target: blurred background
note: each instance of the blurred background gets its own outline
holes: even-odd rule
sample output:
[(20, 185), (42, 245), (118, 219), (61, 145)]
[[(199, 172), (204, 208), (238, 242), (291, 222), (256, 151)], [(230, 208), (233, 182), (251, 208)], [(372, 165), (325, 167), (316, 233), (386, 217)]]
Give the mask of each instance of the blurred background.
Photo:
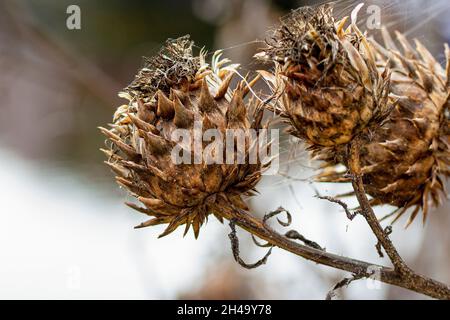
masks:
[[(184, 239), (180, 230), (163, 239), (156, 239), (164, 228), (132, 229), (146, 218), (123, 205), (128, 196), (116, 186), (99, 149), (105, 141), (96, 128), (111, 121), (113, 112), (123, 102), (116, 93), (129, 84), (142, 64), (142, 57), (154, 54), (166, 40), (189, 33), (198, 46), (213, 50), (223, 47), (225, 56), (243, 64), (243, 71), (259, 68), (251, 58), (271, 27), (289, 10), (316, 2), (292, 0), (170, 0), (161, 1), (2, 0), (0, 6), (0, 298), (49, 299), (110, 299), (324, 299), (328, 291), (347, 274), (303, 260), (276, 248), (267, 264), (255, 270), (245, 270), (234, 262), (228, 240), (229, 226), (211, 218), (196, 241), (190, 232)], [(349, 186), (312, 185), (308, 178), (314, 173), (301, 147), (286, 139), (282, 145), (282, 176), (265, 177), (258, 189), (262, 193), (250, 201), (253, 213), (262, 215), (282, 205), (294, 215), (293, 227), (332, 252), (385, 265), (389, 262), (378, 257), (374, 247), (376, 241), (361, 218), (349, 223), (340, 208), (313, 198), (317, 187), (320, 193), (332, 195)], [(393, 240), (412, 269), (450, 284), (450, 217), (448, 203), (434, 212), (424, 227), (418, 220), (407, 230), (403, 229), (404, 219), (394, 226)], [(381, 23), (406, 32), (409, 38), (417, 37), (443, 62), (443, 42), (450, 42), (449, 4), (447, 0), (435, 1), (376, 1), (368, 1), (381, 7)], [(408, 291), (362, 280), (339, 292), (337, 299), (420, 299), (424, 297)], [(264, 255), (265, 250), (254, 246), (247, 234), (240, 232), (242, 257), (252, 263)], [(68, 6), (74, 4), (81, 8), (81, 30), (69, 30), (66, 25)], [(359, 1), (344, 0), (337, 3), (337, 15), (348, 15)], [(364, 21), (365, 12), (362, 8), (359, 21)], [(378, 213), (389, 212), (390, 208), (380, 208)]]

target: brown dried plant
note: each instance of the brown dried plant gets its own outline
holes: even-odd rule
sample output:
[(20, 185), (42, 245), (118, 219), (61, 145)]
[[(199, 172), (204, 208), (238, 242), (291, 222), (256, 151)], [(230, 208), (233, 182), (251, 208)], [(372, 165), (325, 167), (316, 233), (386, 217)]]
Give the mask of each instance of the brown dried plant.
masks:
[[(412, 206), (416, 206), (411, 216), (410, 223), (422, 206), (426, 218), (429, 195), (438, 206), (440, 191), (444, 189), (443, 177), (448, 175), (449, 154), (448, 149), (448, 114), (446, 110), (449, 98), (448, 67), (445, 72), (426, 49), (419, 42), (415, 52), (400, 34), (400, 41), (405, 48), (406, 58), (394, 50), (395, 46), (384, 30), (387, 49), (367, 40), (356, 25), (356, 15), (361, 6), (357, 6), (353, 12), (350, 27), (344, 28), (347, 18), (334, 22), (331, 5), (323, 5), (316, 8), (300, 8), (281, 20), (281, 25), (267, 42), (268, 46), (256, 56), (272, 62), (275, 66), (274, 72), (260, 71), (273, 91), (274, 102), (266, 108), (281, 115), (290, 126), (288, 131), (306, 142), (315, 159), (323, 160), (323, 171), (316, 179), (325, 182), (351, 182), (355, 191), (344, 196), (356, 195), (360, 207), (353, 214), (340, 199), (329, 197), (320, 197), (342, 205), (351, 220), (359, 213), (363, 216), (378, 239), (376, 249), (382, 255), (381, 247), (385, 250), (399, 275), (407, 282), (414, 273), (404, 262), (389, 237), (392, 227), (383, 230), (371, 206), (388, 203), (399, 207), (399, 216)], [(339, 171), (334, 167), (343, 164), (345, 169)], [(366, 188), (373, 198), (369, 201), (366, 195)], [(394, 73), (391, 86), (391, 67)]]
[(340, 146), (348, 143), (360, 132), (373, 123), (378, 123), (389, 111), (387, 100), (389, 81), (389, 72), (378, 73), (372, 49), (365, 37), (353, 23), (345, 30), (346, 17), (337, 23), (332, 16), (332, 5), (325, 5), (315, 8), (307, 7), (296, 10), (281, 20), (281, 25), (273, 33), (267, 41), (267, 46), (255, 57), (275, 64), (274, 74), (260, 71), (275, 92), (278, 101), (274, 106), (276, 113), (281, 115), (290, 126), (289, 132), (309, 143), (311, 149), (319, 149), (331, 146)]
[[(198, 237), (200, 228), (210, 214), (215, 215), (221, 222), (223, 217), (231, 219), (232, 208), (249, 209), (241, 197), (252, 195), (255, 191), (254, 187), (260, 179), (262, 167), (261, 163), (250, 164), (248, 160), (251, 149), (257, 145), (246, 144), (244, 164), (207, 164), (201, 153), (200, 159), (195, 158), (196, 142), (194, 136), (216, 128), (221, 135), (220, 139), (226, 140), (226, 129), (257, 129), (261, 127), (262, 111), (256, 102), (244, 103), (243, 99), (249, 91), (242, 81), (234, 90), (229, 89), (231, 81), (238, 65), (230, 65), (228, 59), (220, 59), (220, 52), (214, 55), (211, 64), (207, 64), (203, 53), (195, 57), (192, 51), (193, 43), (187, 36), (168, 41), (155, 57), (147, 59), (147, 64), (138, 74), (133, 82), (121, 96), (128, 100), (128, 104), (121, 106), (117, 111), (110, 129), (100, 128), (110, 142), (110, 148), (103, 150), (108, 158), (107, 163), (117, 175), (115, 180), (146, 206), (142, 208), (134, 203), (126, 203), (131, 207), (153, 218), (136, 227), (140, 228), (161, 224), (169, 224), (161, 237), (173, 232), (180, 225), (185, 225), (185, 235), (192, 225), (196, 237)], [(182, 149), (178, 152), (188, 156), (188, 161), (179, 164), (175, 163), (172, 152), (176, 144), (172, 139), (177, 129), (186, 129), (190, 134), (188, 139), (180, 141)], [(212, 148), (209, 154), (213, 159), (220, 150)]]
[[(445, 179), (450, 176), (450, 139), (448, 110), (450, 89), (450, 50), (445, 44), (446, 69), (443, 69), (426, 48), (416, 39), (416, 49), (409, 43), (405, 36), (396, 31), (398, 46), (392, 39), (387, 30), (383, 29), (385, 48), (372, 40), (380, 72), (388, 65), (392, 72), (390, 91), (390, 104), (395, 106), (388, 118), (375, 130), (369, 130), (363, 136), (361, 159), (364, 186), (368, 194), (372, 196), (371, 205), (389, 204), (398, 207), (394, 221), (398, 220), (408, 209), (413, 208), (407, 226), (411, 224), (422, 209), (424, 224), (428, 215), (430, 203), (437, 208), (447, 196), (445, 188)], [(345, 180), (345, 172), (334, 169), (331, 164), (337, 163), (334, 150), (330, 149), (321, 153), (321, 158), (331, 165), (318, 177), (318, 181), (335, 182)], [(404, 50), (398, 49), (399, 44)]]
[[(246, 102), (244, 98), (258, 79), (240, 81), (233, 90), (231, 80), (237, 69), (237, 65), (227, 65), (228, 61), (215, 54), (210, 64), (206, 64), (204, 52), (197, 56), (192, 53), (193, 43), (186, 37), (168, 41), (159, 54), (147, 60), (147, 64), (121, 96), (129, 102), (117, 109), (111, 129), (100, 128), (108, 138), (107, 163), (117, 175), (116, 180), (146, 206), (127, 205), (153, 218), (137, 227), (168, 224), (163, 237), (184, 223), (187, 231), (192, 224), (196, 238), (202, 224), (210, 214), (229, 220), (231, 229), (230, 238), (235, 261), (247, 268), (255, 268), (265, 263), (273, 247), (278, 247), (309, 260), (352, 273), (352, 277), (339, 282), (333, 291), (358, 279), (372, 277), (374, 269), (378, 271), (380, 281), (440, 299), (450, 299), (450, 287), (416, 273), (407, 266), (390, 239), (391, 228), (383, 229), (370, 204), (389, 203), (405, 208), (415, 205), (423, 205), (425, 215), (428, 194), (435, 200), (438, 190), (443, 189), (443, 176), (448, 175), (448, 145), (449, 123), (448, 116), (449, 68), (444, 72), (421, 45), (415, 51), (407, 47), (403, 58), (389, 42), (387, 49), (369, 42), (353, 22), (345, 29), (346, 19), (334, 22), (331, 6), (297, 10), (283, 20), (260, 57), (275, 64), (275, 72), (264, 71), (260, 72), (273, 90), (268, 100), (252, 99)], [(288, 221), (277, 220), (283, 227), (289, 227), (292, 218), (289, 212), (281, 208), (266, 215), (262, 221), (252, 215), (243, 200), (243, 196), (253, 195), (264, 168), (263, 164), (209, 164), (204, 160), (190, 164), (176, 164), (170, 156), (174, 145), (171, 136), (180, 127), (194, 132), (195, 121), (199, 121), (204, 129), (214, 128), (223, 133), (227, 129), (262, 129), (262, 106), (277, 113), (289, 123), (291, 133), (308, 143), (313, 155), (325, 161), (324, 167), (331, 167), (318, 178), (325, 181), (351, 181), (360, 208), (353, 213), (343, 201), (332, 197), (320, 197), (341, 205), (350, 220), (360, 215), (365, 219), (378, 241), (376, 248), (380, 255), (386, 252), (394, 267), (382, 266), (333, 254), (294, 230), (281, 234), (268, 225), (269, 219), (285, 213)], [(236, 225), (268, 243), (262, 244), (254, 238), (256, 245), (271, 248), (264, 258), (254, 264), (246, 264), (240, 257)], [(247, 160), (253, 146), (247, 143), (244, 150), (235, 150), (236, 156), (241, 152)], [(334, 167), (337, 163), (346, 165), (347, 173), (335, 172)], [(196, 149), (191, 140), (182, 146), (187, 150)], [(391, 159), (389, 165), (379, 159), (383, 154)], [(366, 195), (366, 189), (375, 198), (370, 202)], [(407, 46), (403, 38), (398, 36), (402, 45)]]

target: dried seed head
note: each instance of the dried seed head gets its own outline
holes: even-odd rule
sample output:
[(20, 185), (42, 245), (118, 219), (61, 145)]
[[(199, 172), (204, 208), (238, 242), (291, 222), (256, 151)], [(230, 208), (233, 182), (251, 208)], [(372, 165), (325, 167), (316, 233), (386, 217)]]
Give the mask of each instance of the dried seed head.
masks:
[[(225, 146), (226, 130), (230, 128), (247, 129), (251, 127), (251, 118), (260, 119), (259, 114), (263, 111), (252, 102), (245, 103), (242, 98), (244, 87), (241, 83), (233, 92), (229, 87), (231, 77), (238, 65), (228, 65), (228, 60), (220, 60), (220, 51), (213, 56), (211, 65), (206, 64), (203, 52), (198, 56), (193, 56), (192, 48), (193, 43), (186, 37), (168, 41), (157, 56), (147, 59), (147, 66), (140, 70), (133, 83), (120, 95), (128, 100), (128, 104), (119, 108), (115, 114), (112, 130), (101, 129), (111, 145), (107, 152), (109, 165), (118, 176), (116, 180), (142, 203), (142, 207), (131, 202), (127, 205), (153, 218), (137, 227), (143, 227), (161, 224), (168, 224), (167, 228), (161, 236), (167, 235), (181, 225), (186, 224), (186, 233), (191, 225), (197, 238), (201, 226), (210, 214), (214, 214), (220, 220), (236, 208), (247, 209), (241, 196), (250, 195), (260, 178), (261, 163), (251, 164), (247, 161), (243, 164), (205, 163), (205, 158), (200, 158), (200, 162), (194, 162), (197, 146), (195, 140), (196, 134), (203, 135), (207, 129), (216, 128)], [(187, 154), (187, 161), (178, 165), (174, 159), (174, 146), (178, 147), (176, 155)], [(187, 140), (173, 141), (179, 129), (183, 129), (189, 134)], [(250, 150), (250, 137), (246, 135), (245, 150), (240, 150), (246, 159)], [(221, 157), (225, 150), (218, 149), (214, 155)], [(204, 146), (204, 142), (200, 139), (200, 144)], [(204, 127), (197, 128), (198, 123)], [(256, 129), (261, 126), (258, 122)]]
[[(400, 51), (385, 28), (383, 32), (385, 47), (373, 41), (380, 70), (382, 73), (388, 61), (392, 72), (390, 99), (395, 108), (382, 126), (366, 135), (366, 142), (362, 147), (361, 161), (364, 175), (363, 179), (366, 191), (373, 197), (373, 202), (377, 204), (390, 204), (398, 207), (396, 221), (408, 208), (414, 208), (407, 225), (409, 225), (422, 209), (424, 222), (427, 216), (430, 204), (437, 206), (446, 195), (444, 188), (445, 180), (450, 174), (450, 133), (448, 129), (450, 124), (448, 112), (450, 88), (449, 82), (450, 52), (446, 48), (447, 64), (446, 72), (421, 43), (416, 41), (415, 50), (401, 33), (396, 34)], [(319, 181), (336, 181), (344, 176), (332, 170), (328, 170), (320, 176)], [(322, 157), (332, 163), (333, 151)]]
[(353, 22), (349, 28), (344, 30), (345, 19), (335, 23), (330, 5), (323, 5), (316, 8), (307, 7), (296, 10), (282, 20), (281, 25), (267, 41), (268, 46), (257, 57), (275, 63), (275, 75), (263, 71), (262, 76), (272, 85), (277, 102), (276, 110), (292, 125), (292, 134), (319, 148), (346, 144), (372, 122), (379, 122), (388, 112), (387, 100), (388, 72), (379, 75), (373, 56), (373, 49)]

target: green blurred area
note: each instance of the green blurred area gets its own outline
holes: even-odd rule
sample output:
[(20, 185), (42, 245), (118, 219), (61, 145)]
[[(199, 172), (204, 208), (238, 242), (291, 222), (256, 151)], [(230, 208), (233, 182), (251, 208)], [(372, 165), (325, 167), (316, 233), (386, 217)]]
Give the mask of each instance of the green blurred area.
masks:
[[(215, 30), (215, 26), (207, 23), (194, 16), (191, 9), (191, 1), (177, 1), (173, 0), (161, 1), (121, 1), (117, 0), (105, 1), (91, 1), (85, 0), (75, 2), (70, 0), (55, 1), (47, 0), (29, 0), (32, 9), (42, 26), (48, 32), (52, 32), (63, 38), (66, 43), (74, 47), (78, 52), (95, 60), (102, 66), (113, 74), (120, 75), (120, 71), (124, 71), (125, 67), (120, 65), (120, 61), (138, 48), (136, 66), (140, 63), (140, 55), (150, 55), (159, 49), (160, 45), (168, 38), (174, 38), (188, 33), (199, 44), (212, 48)], [(64, 28), (67, 19), (66, 8), (75, 3), (82, 9), (82, 30), (75, 31)]]

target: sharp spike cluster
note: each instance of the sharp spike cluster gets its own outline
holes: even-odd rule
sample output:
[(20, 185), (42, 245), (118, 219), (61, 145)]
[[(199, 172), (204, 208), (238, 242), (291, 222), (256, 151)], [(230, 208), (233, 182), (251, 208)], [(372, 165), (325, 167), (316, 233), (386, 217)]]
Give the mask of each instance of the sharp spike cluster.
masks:
[[(403, 51), (399, 50), (396, 43), (387, 30), (383, 29), (382, 33), (386, 48), (372, 41), (378, 66), (386, 66), (390, 60), (392, 74), (389, 90), (389, 102), (395, 107), (379, 128), (370, 131), (362, 148), (361, 157), (363, 176), (366, 191), (372, 196), (375, 204), (390, 204), (398, 207), (394, 222), (411, 209), (411, 213), (407, 223), (408, 227), (422, 210), (424, 223), (432, 206), (438, 206), (445, 195), (444, 184), (439, 181), (449, 176), (450, 155), (448, 143), (439, 143), (439, 141), (449, 141), (449, 131), (444, 129), (450, 125), (449, 119), (444, 115), (449, 104), (450, 88), (448, 84), (448, 69), (444, 70), (425, 47), (419, 41), (415, 41), (415, 49), (402, 33), (396, 32), (396, 37)], [(330, 162), (325, 164), (326, 171), (320, 176), (318, 181), (341, 182), (345, 173), (332, 171), (328, 167), (333, 167), (336, 163), (328, 159), (335, 159), (336, 148), (325, 152), (320, 156)]]
[(345, 30), (346, 18), (335, 24), (331, 5), (325, 4), (315, 8), (307, 7), (294, 11), (282, 20), (281, 25), (276, 31), (274, 36), (267, 40), (268, 46), (259, 57), (271, 60), (275, 65), (275, 75), (266, 77), (264, 73), (260, 73), (271, 85), (274, 89), (273, 97), (279, 97), (276, 111), (290, 123), (296, 136), (305, 140), (308, 144), (324, 148), (348, 144), (352, 139), (366, 128), (376, 123), (385, 116), (389, 107), (386, 99), (382, 99), (387, 95), (387, 75), (378, 72), (371, 46), (359, 29), (353, 23)]
[[(177, 163), (172, 159), (175, 142), (171, 141), (174, 131), (183, 129), (190, 134), (194, 134), (195, 120), (200, 119), (203, 125), (202, 130), (217, 129), (225, 139), (225, 129), (250, 129), (250, 110), (255, 102), (244, 102), (243, 97), (250, 89), (242, 83), (232, 90), (231, 83), (236, 65), (227, 65), (228, 59), (220, 60), (218, 54), (213, 55), (213, 62), (207, 65), (203, 56), (197, 57), (192, 55), (192, 43), (183, 38), (169, 41), (158, 56), (148, 59), (147, 70), (140, 70), (134, 81), (121, 96), (129, 100), (128, 105), (121, 106), (116, 112), (111, 130), (99, 128), (113, 146), (102, 150), (108, 158), (107, 164), (117, 176), (116, 182), (130, 192), (144, 207), (128, 201), (126, 205), (152, 218), (135, 227), (142, 228), (167, 223), (167, 227), (160, 237), (174, 232), (181, 225), (185, 225), (185, 235), (190, 228), (197, 239), (201, 228), (210, 213), (220, 218), (234, 206), (244, 207), (241, 197), (253, 190), (263, 169), (260, 164), (217, 164)], [(195, 146), (192, 142), (183, 141), (182, 150), (188, 152)], [(226, 202), (216, 203), (218, 193), (223, 195), (220, 199), (233, 199)], [(261, 118), (252, 124), (256, 130), (261, 128)], [(194, 157), (190, 153), (188, 158), (191, 162)], [(249, 85), (254, 85), (258, 79), (254, 79)]]

